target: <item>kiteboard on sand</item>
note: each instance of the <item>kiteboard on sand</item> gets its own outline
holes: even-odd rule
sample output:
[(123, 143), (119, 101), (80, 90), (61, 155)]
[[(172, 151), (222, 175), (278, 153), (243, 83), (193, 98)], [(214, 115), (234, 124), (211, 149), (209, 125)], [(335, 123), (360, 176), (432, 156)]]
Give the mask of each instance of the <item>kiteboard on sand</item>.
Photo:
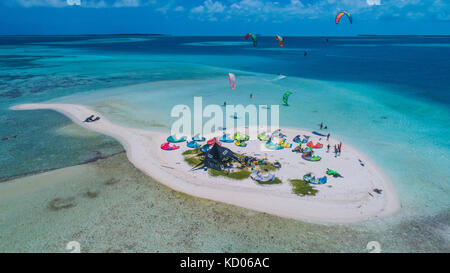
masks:
[(313, 131), (312, 133), (319, 136), (327, 136), (327, 135), (320, 133), (316, 131)]

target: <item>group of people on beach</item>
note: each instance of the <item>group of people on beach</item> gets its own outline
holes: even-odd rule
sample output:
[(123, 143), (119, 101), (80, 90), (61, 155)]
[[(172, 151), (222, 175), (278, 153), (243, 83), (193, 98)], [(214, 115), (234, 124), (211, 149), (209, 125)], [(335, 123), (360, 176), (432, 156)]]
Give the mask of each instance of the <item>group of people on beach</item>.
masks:
[(319, 125), (319, 128), (320, 130), (325, 129), (325, 130), (328, 129), (326, 124), (325, 126), (322, 121)]
[[(335, 157), (339, 156), (341, 155), (342, 147), (342, 142), (338, 143), (340, 144), (334, 145), (334, 149)], [(328, 129), (326, 124), (325, 126), (322, 121), (319, 125), (319, 129), (321, 130), (324, 129)], [(327, 153), (328, 153), (331, 147), (329, 143), (327, 146)], [(327, 141), (329, 141), (330, 135), (330, 133), (328, 133), (327, 136)]]
[[(335, 157), (339, 156), (341, 155), (342, 147), (342, 142), (340, 142), (340, 143), (336, 145), (335, 143), (334, 148)], [(327, 154), (329, 151), (331, 146), (330, 145), (329, 143), (327, 146)]]

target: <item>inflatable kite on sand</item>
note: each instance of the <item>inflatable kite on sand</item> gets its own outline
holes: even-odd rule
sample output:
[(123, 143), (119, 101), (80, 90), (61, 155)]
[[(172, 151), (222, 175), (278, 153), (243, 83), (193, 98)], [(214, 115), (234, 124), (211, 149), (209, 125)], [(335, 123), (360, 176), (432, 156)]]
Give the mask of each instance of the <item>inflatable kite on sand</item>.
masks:
[(186, 141), (187, 137), (185, 136), (180, 136), (172, 135), (167, 138), (167, 142), (175, 143), (182, 142)]
[(165, 142), (167, 143), (163, 143), (161, 146), (161, 149), (164, 150), (168, 151), (172, 150), (176, 150), (180, 148), (179, 146), (174, 145), (170, 146), (169, 142)]

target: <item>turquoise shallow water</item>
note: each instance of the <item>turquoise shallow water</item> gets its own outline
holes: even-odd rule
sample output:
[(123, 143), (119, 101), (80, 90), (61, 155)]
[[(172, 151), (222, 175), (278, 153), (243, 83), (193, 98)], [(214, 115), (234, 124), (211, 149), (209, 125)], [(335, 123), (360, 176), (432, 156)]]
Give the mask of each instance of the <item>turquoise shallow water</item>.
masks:
[[(434, 243), (423, 247), (424, 251), (433, 249), (448, 250), (449, 210), (450, 206), (449, 163), (450, 142), (448, 137), (450, 120), (448, 81), (444, 75), (448, 74), (448, 41), (444, 39), (403, 40), (383, 39), (341, 38), (326, 45), (318, 38), (298, 38), (284, 51), (263, 39), (256, 50), (234, 37), (161, 37), (120, 39), (114, 37), (83, 41), (80, 37), (40, 37), (15, 39), (0, 38), (0, 88), (1, 137), (9, 140), (1, 140), (2, 159), (8, 164), (2, 164), (0, 176), (3, 180), (9, 177), (83, 163), (99, 156), (105, 157), (121, 151), (121, 146), (109, 138), (74, 128), (67, 119), (52, 111), (26, 112), (9, 111), (8, 107), (19, 103), (48, 101), (86, 104), (102, 112), (115, 122), (139, 128), (168, 131), (170, 125), (175, 119), (170, 118), (170, 109), (177, 104), (192, 105), (194, 96), (203, 96), (203, 104), (278, 104), (284, 91), (288, 90), (294, 93), (290, 98), (290, 107), (280, 107), (281, 125), (314, 130), (321, 121), (327, 124), (332, 134), (356, 147), (371, 157), (383, 170), (392, 181), (401, 203), (402, 209), (394, 216), (349, 226), (347, 232), (368, 232), (377, 237), (376, 230), (393, 231), (389, 240), (399, 239), (391, 251), (421, 251), (420, 244), (428, 238)], [(232, 70), (238, 78), (238, 89), (230, 91), (226, 74)], [(329, 227), (319, 225), (313, 241), (327, 233), (332, 239), (339, 234), (329, 235)], [(414, 234), (423, 233), (419, 238), (400, 234), (412, 232), (408, 224), (417, 228)], [(374, 45), (384, 48), (381, 53), (365, 48)], [(278, 73), (289, 76), (283, 80), (273, 81)], [(252, 242), (238, 251), (251, 251)], [(284, 247), (279, 250), (292, 251), (296, 248)], [(341, 250), (349, 251), (354, 242)], [(20, 215), (20, 211), (12, 211), (10, 215)], [(307, 57), (302, 56), (305, 49), (309, 52)]]
[(95, 133), (79, 132), (78, 126), (74, 125), (70, 119), (52, 111), (42, 110), (32, 114), (28, 112), (19, 112), (12, 117), (7, 117), (3, 116), (6, 125), (2, 131), (4, 138), (0, 147), (0, 152), (2, 155), (2, 165), (0, 168), (0, 181), (7, 180), (13, 177), (27, 175), (92, 161), (118, 153), (123, 151), (123, 147), (113, 139), (109, 137)]
[[(65, 170), (50, 172), (44, 178), (36, 176), (10, 182), (18, 184), (42, 183), (35, 188), (0, 198), (3, 219), (0, 223), (0, 229), (6, 240), (0, 240), (0, 252), (66, 252), (65, 245), (74, 239), (80, 243), (82, 252), (367, 252), (366, 246), (369, 241), (379, 240), (383, 252), (448, 252), (448, 230), (444, 223), (450, 215), (443, 213), (438, 215), (399, 221), (399, 224), (374, 223), (347, 225), (320, 225), (296, 221), (189, 196), (172, 190), (152, 180), (134, 168), (126, 159), (125, 153), (107, 159)], [(60, 205), (56, 206), (55, 200), (59, 200)]]

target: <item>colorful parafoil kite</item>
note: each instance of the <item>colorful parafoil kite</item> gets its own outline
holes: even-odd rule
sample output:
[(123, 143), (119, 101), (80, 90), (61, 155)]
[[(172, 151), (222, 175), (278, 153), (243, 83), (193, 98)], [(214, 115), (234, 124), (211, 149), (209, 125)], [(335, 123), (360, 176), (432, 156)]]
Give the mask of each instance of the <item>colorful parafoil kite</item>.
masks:
[(229, 78), (230, 88), (234, 90), (236, 87), (236, 78), (234, 74), (232, 73), (228, 73)]
[(347, 12), (345, 11), (341, 11), (343, 12), (339, 12), (336, 17), (335, 22), (337, 24), (338, 24), (342, 16), (345, 15), (348, 17), (350, 24), (352, 24), (352, 19), (351, 15)]
[(247, 33), (245, 37), (245, 39), (248, 39), (250, 36), (253, 42), (253, 46), (256, 47), (257, 45), (257, 40), (256, 35), (255, 35), (251, 33)]
[(277, 35), (275, 36), (276, 40), (278, 40), (280, 48), (281, 47), (283, 47), (283, 43), (284, 39), (282, 36)]
[(288, 91), (283, 94), (283, 98), (281, 99), (283, 99), (283, 103), (286, 105), (288, 105), (288, 100), (289, 96), (293, 93)]

